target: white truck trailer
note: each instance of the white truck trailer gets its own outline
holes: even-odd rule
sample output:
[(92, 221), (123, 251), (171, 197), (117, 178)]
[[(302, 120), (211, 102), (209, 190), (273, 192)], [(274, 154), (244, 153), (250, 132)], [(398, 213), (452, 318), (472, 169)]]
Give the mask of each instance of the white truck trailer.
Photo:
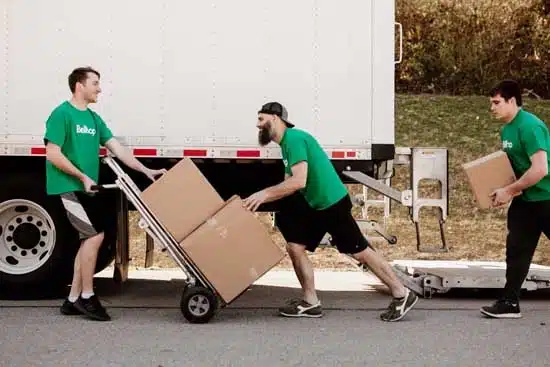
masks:
[[(396, 47), (396, 32), (402, 29), (396, 21), (393, 0), (304, 1), (217, 1), (158, 0), (154, 1), (0, 0), (0, 115), (2, 119), (0, 143), (0, 294), (33, 296), (51, 293), (70, 283), (78, 239), (68, 223), (59, 201), (45, 195), (45, 148), (43, 142), (45, 122), (53, 108), (70, 97), (67, 76), (75, 66), (92, 66), (101, 73), (102, 91), (98, 104), (92, 106), (105, 120), (119, 139), (149, 166), (169, 168), (182, 157), (191, 157), (224, 199), (236, 194), (244, 196), (284, 178), (278, 146), (258, 147), (256, 125), (257, 111), (264, 102), (279, 101), (287, 107), (292, 122), (316, 136), (346, 183), (360, 182), (411, 208), (411, 219), (418, 225), (418, 211), (423, 205), (440, 207), (442, 225), (447, 216), (447, 154), (446, 149), (396, 148), (394, 132), (394, 67), (402, 58), (402, 47)], [(115, 280), (124, 281), (128, 267), (128, 211), (133, 209), (121, 193), (112, 192), (105, 217), (109, 225), (97, 265), (99, 272), (115, 259)], [(394, 162), (410, 164), (412, 174), (411, 189), (401, 193), (384, 184), (391, 177)], [(441, 200), (429, 200), (418, 197), (417, 183), (422, 178), (440, 179), (443, 189)], [(103, 165), (100, 184), (111, 184), (115, 175)], [(128, 172), (143, 189), (147, 183), (140, 175)], [(276, 211), (276, 204), (265, 210)]]

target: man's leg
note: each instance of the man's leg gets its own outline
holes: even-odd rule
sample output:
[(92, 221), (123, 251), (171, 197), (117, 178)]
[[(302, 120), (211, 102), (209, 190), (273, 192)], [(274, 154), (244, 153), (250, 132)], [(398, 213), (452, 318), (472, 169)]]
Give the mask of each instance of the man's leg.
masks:
[(315, 288), (314, 273), (313, 266), (307, 255), (305, 246), (294, 243), (286, 244), (288, 253), (293, 265), (295, 272), (303, 290), (303, 300), (312, 305), (319, 303)]
[(284, 306), (279, 309), (279, 313), (284, 316), (293, 317), (322, 317), (322, 312), (321, 304), (317, 296), (315, 288), (314, 273), (313, 265), (309, 259), (306, 251), (314, 252), (324, 235), (319, 223), (315, 223), (314, 212), (308, 208), (303, 198), (298, 197), (294, 205), (281, 212), (276, 214), (276, 224), (287, 243), (287, 250), (297, 277), (302, 287), (303, 295), (301, 299), (291, 300)]
[(105, 235), (103, 233), (99, 233), (85, 240), (82, 245), (80, 251), (82, 286), (82, 298), (89, 298), (94, 294), (93, 287), (93, 281), (98, 253)]
[(313, 266), (306, 252), (310, 247), (296, 243), (290, 242), (287, 245), (287, 250), (297, 277), (302, 287), (303, 295), (301, 299), (292, 299), (285, 305), (279, 309), (280, 315), (290, 317), (322, 317), (323, 314), (321, 304), (316, 294), (314, 278), (314, 271)]
[(352, 255), (356, 260), (363, 264), (366, 264), (372, 271), (390, 290), (394, 298), (404, 298), (407, 294), (407, 290), (395, 274), (388, 262), (378, 253), (369, 247), (358, 253)]
[(73, 276), (69, 297), (69, 301), (74, 303), (80, 295), (82, 291), (82, 280), (80, 262), (80, 256), (82, 247), (80, 247), (75, 257), (74, 263)]
[[(78, 232), (83, 240), (75, 261), (75, 272), (80, 268), (81, 294), (74, 304), (76, 310), (92, 319), (102, 321), (109, 321), (110, 317), (102, 306), (98, 298), (94, 293), (93, 288), (93, 281), (98, 253), (104, 237), (102, 230), (101, 209), (97, 198), (89, 196), (85, 194), (76, 192), (78, 193), (69, 193), (62, 195), (62, 201), (67, 211), (68, 218), (71, 223)], [(73, 285), (79, 283), (76, 274), (73, 280)]]
[(393, 298), (386, 311), (379, 316), (384, 321), (399, 321), (409, 312), (418, 300), (418, 296), (413, 292), (405, 287), (397, 277), (388, 262), (375, 251), (369, 247), (359, 253), (351, 255), (360, 262), (367, 265), (371, 270), (384, 284), (390, 288)]
[(326, 211), (326, 223), (335, 245), (341, 253), (351, 254), (359, 262), (368, 266), (372, 271), (384, 284), (390, 288), (393, 298), (387, 310), (379, 316), (385, 321), (397, 321), (402, 319), (411, 308), (415, 305), (418, 300), (418, 296), (404, 286), (398, 278), (391, 267), (385, 259), (370, 247), (370, 245), (360, 229), (351, 211), (352, 205), (350, 198), (346, 196), (342, 200)]
[(501, 299), (497, 300), (492, 306), (486, 306), (481, 308), (481, 312), (487, 316), (497, 318), (521, 318), (519, 302), (521, 286), (527, 276), (534, 253), (541, 235), (540, 216), (536, 209), (537, 205), (533, 203), (527, 203), (518, 198), (514, 200), (509, 209), (507, 222), (508, 232), (506, 240), (506, 282)]
[(70, 292), (68, 298), (66, 299), (61, 307), (61, 313), (67, 315), (79, 315), (82, 313), (74, 307), (74, 304), (79, 297), (81, 293), (82, 289), (82, 280), (80, 262), (80, 258), (81, 248), (79, 248), (74, 261), (73, 277)]

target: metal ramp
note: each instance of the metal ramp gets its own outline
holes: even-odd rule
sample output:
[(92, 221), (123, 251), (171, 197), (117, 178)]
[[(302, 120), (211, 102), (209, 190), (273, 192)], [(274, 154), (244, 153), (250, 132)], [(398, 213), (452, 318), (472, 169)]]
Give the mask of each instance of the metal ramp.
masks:
[[(402, 282), (410, 289), (426, 298), (430, 298), (437, 293), (442, 294), (456, 288), (471, 289), (502, 289), (505, 284), (506, 263), (502, 262), (479, 261), (411, 260), (396, 260), (391, 263), (394, 270)], [(550, 266), (532, 264), (529, 272), (521, 287), (525, 290), (531, 291), (550, 288)]]

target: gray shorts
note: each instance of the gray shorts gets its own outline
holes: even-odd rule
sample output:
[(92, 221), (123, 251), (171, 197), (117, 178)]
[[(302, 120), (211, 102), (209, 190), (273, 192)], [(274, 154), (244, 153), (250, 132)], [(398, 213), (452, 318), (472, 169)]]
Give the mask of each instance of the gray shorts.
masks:
[(89, 195), (83, 192), (69, 192), (67, 193), (61, 194), (61, 200), (66, 210), (68, 219), (72, 225), (77, 231), (81, 240), (96, 236), (96, 235), (104, 231), (104, 221), (102, 217), (104, 212), (102, 209), (102, 201), (95, 196)]

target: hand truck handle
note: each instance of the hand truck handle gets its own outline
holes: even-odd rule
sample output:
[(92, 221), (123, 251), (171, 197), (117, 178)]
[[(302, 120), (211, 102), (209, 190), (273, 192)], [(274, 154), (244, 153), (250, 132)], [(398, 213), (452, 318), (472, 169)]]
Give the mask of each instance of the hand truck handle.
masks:
[(119, 188), (118, 187), (116, 184), (106, 184), (104, 185), (93, 185), (91, 186), (91, 190), (95, 191), (99, 191), (103, 190)]

